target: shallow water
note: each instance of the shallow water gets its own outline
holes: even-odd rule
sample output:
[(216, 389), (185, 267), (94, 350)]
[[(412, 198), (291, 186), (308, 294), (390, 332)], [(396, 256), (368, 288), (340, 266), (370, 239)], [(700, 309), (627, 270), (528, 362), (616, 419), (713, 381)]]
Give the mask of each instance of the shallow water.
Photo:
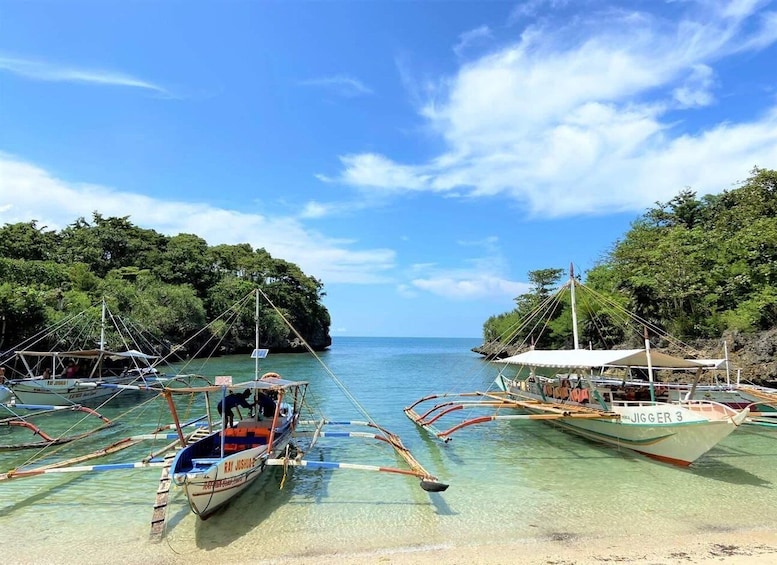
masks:
[[(0, 483), (0, 527), (5, 562), (99, 562), (108, 557), (116, 561), (158, 563), (231, 559), (242, 562), (277, 557), (380, 550), (395, 547), (466, 545), (521, 540), (583, 540), (592, 544), (641, 532), (678, 534), (773, 528), (777, 478), (777, 430), (745, 425), (689, 469), (675, 468), (578, 438), (538, 421), (504, 421), (460, 431), (448, 445), (439, 443), (407, 420), (401, 409), (426, 394), (487, 388), (496, 371), (470, 350), (479, 340), (447, 339), (336, 338), (331, 349), (320, 357), (376, 421), (400, 435), (423, 465), (452, 486), (441, 495), (422, 492), (415, 478), (357, 471), (291, 471), (280, 491), (282, 469), (273, 469), (227, 507), (203, 523), (189, 511), (181, 491), (172, 491), (165, 540), (160, 544), (149, 543), (148, 534), (160, 469), (43, 476)], [(261, 372), (274, 371), (289, 378), (310, 380), (312, 394), (330, 419), (363, 419), (311, 356), (273, 355), (261, 362)], [(384, 446), (351, 439), (322, 441), (323, 459), (399, 466), (400, 461)], [(170, 421), (166, 408), (157, 399), (119, 419), (122, 423), (91, 442), (90, 449)], [(246, 357), (229, 357), (211, 361), (202, 371), (210, 375), (233, 374), (236, 380), (252, 378), (254, 362)], [(110, 461), (135, 461), (167, 442), (158, 441), (117, 454)], [(16, 467), (38, 452), (0, 453), (0, 470)], [(123, 400), (103, 409), (110, 418), (126, 412), (134, 403)], [(75, 455), (87, 448), (68, 444), (58, 455)], [(182, 418), (198, 409), (179, 403)], [(56, 428), (60, 421), (52, 416), (47, 423)]]

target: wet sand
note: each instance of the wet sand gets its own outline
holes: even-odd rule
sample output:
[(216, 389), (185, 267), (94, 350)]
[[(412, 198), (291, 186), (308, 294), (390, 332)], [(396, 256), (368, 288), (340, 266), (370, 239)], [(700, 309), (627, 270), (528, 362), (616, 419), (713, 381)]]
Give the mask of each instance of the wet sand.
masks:
[(7, 552), (3, 556), (3, 564), (68, 564), (95, 563), (165, 565), (193, 565), (219, 563), (276, 565), (503, 565), (589, 565), (607, 563), (635, 563), (647, 565), (670, 565), (679, 564), (702, 565), (746, 565), (777, 564), (777, 532), (759, 530), (714, 533), (658, 539), (646, 535), (599, 539), (585, 538), (550, 540), (527, 540), (486, 545), (457, 545), (453, 543), (431, 546), (397, 547), (367, 552), (351, 551), (346, 547), (335, 553), (319, 553), (310, 547), (300, 555), (279, 555), (272, 557), (255, 553), (245, 547), (228, 546), (213, 550), (189, 548), (184, 554), (176, 552), (173, 546), (163, 540), (159, 543), (117, 542), (113, 545), (104, 543), (84, 544), (75, 551), (63, 544), (28, 546), (27, 550)]
[(297, 565), (317, 564), (322, 565), (392, 564), (413, 565), (489, 565), (497, 564), (558, 565), (587, 565), (607, 563), (637, 563), (654, 565), (695, 564), (749, 565), (762, 564), (777, 564), (777, 533), (770, 531), (752, 531), (748, 532), (728, 532), (691, 536), (681, 536), (671, 539), (652, 539), (645, 535), (607, 540), (582, 540), (532, 541), (483, 546), (460, 546), (450, 545), (433, 547), (401, 548), (369, 553), (350, 553), (346, 551), (332, 555), (312, 555), (263, 561), (268, 564)]

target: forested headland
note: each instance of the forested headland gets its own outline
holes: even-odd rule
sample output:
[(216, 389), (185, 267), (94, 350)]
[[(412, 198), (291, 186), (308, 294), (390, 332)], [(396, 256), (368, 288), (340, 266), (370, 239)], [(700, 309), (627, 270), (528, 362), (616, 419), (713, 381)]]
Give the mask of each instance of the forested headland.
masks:
[[(724, 339), (733, 359), (749, 379), (759, 381), (777, 378), (777, 205), (777, 171), (755, 168), (749, 178), (730, 190), (698, 198), (693, 190), (685, 189), (667, 203), (658, 203), (635, 220), (626, 234), (612, 246), (583, 278), (584, 284), (611, 300), (611, 304), (624, 308), (686, 343), (720, 357)], [(517, 344), (529, 338), (538, 348), (572, 347), (570, 303), (564, 304), (541, 335), (512, 334), (510, 329), (516, 327), (558, 284), (568, 269), (555, 266), (530, 272), (533, 291), (517, 297), (515, 310), (488, 318), (484, 325), (484, 346), (475, 350), (485, 354), (513, 354)], [(582, 342), (597, 348), (640, 346), (638, 341), (605, 306), (594, 311), (578, 312)]]
[[(321, 301), (325, 295), (322, 282), (306, 274), (295, 264), (272, 257), (264, 248), (254, 249), (248, 244), (210, 246), (204, 239), (192, 234), (169, 236), (136, 226), (126, 217), (104, 217), (95, 211), (90, 221), (80, 218), (60, 231), (51, 230), (35, 221), (7, 224), (0, 228), (0, 351), (7, 350), (40, 331), (77, 312), (87, 311), (98, 320), (103, 299), (111, 312), (132, 320), (162, 343), (175, 347), (182, 344), (255, 288), (261, 288), (306, 341), (317, 351), (331, 346), (329, 313)], [(250, 351), (255, 345), (255, 314), (253, 302), (239, 315), (239, 323), (226, 328), (215, 323), (209, 332), (217, 334), (222, 354)], [(284, 352), (302, 350), (301, 344), (277, 313), (267, 305), (262, 305), (259, 316), (261, 347)], [(197, 342), (192, 342), (184, 353), (196, 352)], [(201, 336), (200, 342), (213, 336)]]

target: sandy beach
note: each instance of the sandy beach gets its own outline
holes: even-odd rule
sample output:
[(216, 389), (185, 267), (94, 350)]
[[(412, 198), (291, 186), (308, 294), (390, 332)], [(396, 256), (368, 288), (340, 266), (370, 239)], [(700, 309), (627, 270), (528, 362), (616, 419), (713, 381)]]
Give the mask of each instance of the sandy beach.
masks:
[(670, 539), (653, 539), (646, 535), (593, 542), (589, 540), (532, 541), (483, 546), (447, 546), (404, 548), (368, 553), (339, 553), (332, 555), (313, 555), (264, 561), (269, 564), (298, 565), (316, 564), (323, 565), (391, 564), (414, 565), (490, 565), (494, 564), (561, 565), (581, 565), (609, 563), (639, 563), (652, 565), (687, 564), (713, 564), (732, 565), (777, 564), (777, 534), (773, 531), (752, 531), (748, 532), (727, 532), (694, 536), (680, 536)]
[(746, 565), (777, 564), (777, 533), (772, 530), (754, 530), (710, 532), (702, 534), (657, 537), (649, 534), (596, 538), (586, 537), (549, 540), (525, 539), (484, 545), (447, 543), (386, 548), (372, 551), (352, 551), (347, 546), (335, 552), (318, 552), (315, 546), (300, 546), (298, 552), (280, 552), (274, 557), (267, 557), (267, 546), (238, 543), (213, 549), (191, 547), (183, 548), (165, 538), (156, 543), (135, 539), (111, 544), (99, 539), (73, 546), (66, 544), (31, 545), (12, 547), (3, 556), (3, 562), (9, 565), (24, 564), (66, 564), (97, 563), (159, 565), (194, 565), (218, 563), (273, 565), (449, 565), (600, 565), (604, 563), (635, 563), (647, 565), (689, 564), (694, 565)]

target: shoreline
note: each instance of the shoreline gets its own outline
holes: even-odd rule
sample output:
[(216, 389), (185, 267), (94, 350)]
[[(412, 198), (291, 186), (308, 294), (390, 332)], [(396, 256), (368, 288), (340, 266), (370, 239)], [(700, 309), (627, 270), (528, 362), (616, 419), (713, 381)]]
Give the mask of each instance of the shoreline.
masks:
[[(673, 565), (679, 563), (694, 565), (748, 565), (752, 563), (777, 563), (777, 532), (768, 525), (737, 529), (725, 524), (693, 533), (661, 534), (655, 531), (622, 533), (611, 535), (560, 534), (548, 537), (519, 537), (526, 532), (503, 530), (497, 520), (493, 527), (503, 532), (504, 541), (494, 539), (472, 542), (452, 537), (427, 544), (392, 544), (388, 535), (368, 545), (352, 544), (345, 538), (340, 546), (302, 539), (283, 548), (277, 546), (276, 533), (253, 539), (251, 533), (234, 538), (224, 545), (210, 546), (195, 537), (177, 538), (166, 536), (157, 542), (148, 541), (148, 537), (132, 534), (108, 544), (105, 536), (77, 539), (68, 545), (54, 542), (61, 535), (61, 525), (50, 524), (34, 544), (11, 538), (4, 548), (7, 564), (78, 564), (86, 562), (149, 565), (202, 565), (220, 562), (272, 565), (588, 565), (607, 563), (636, 563), (648, 565)], [(336, 529), (331, 534), (340, 537)]]
[(777, 563), (777, 532), (763, 529), (734, 532), (724, 532), (656, 538), (638, 534), (602, 539), (583, 538), (551, 540), (526, 540), (484, 545), (466, 545), (444, 544), (391, 548), (366, 552), (323, 554), (279, 557), (275, 559), (261, 560), (256, 563), (280, 565), (306, 565), (315, 563), (322, 565), (394, 564), (411, 565), (511, 565), (517, 563), (529, 565), (591, 565), (609, 562), (624, 563), (644, 563), (654, 565), (671, 565), (676, 563), (742, 565), (768, 561)]

